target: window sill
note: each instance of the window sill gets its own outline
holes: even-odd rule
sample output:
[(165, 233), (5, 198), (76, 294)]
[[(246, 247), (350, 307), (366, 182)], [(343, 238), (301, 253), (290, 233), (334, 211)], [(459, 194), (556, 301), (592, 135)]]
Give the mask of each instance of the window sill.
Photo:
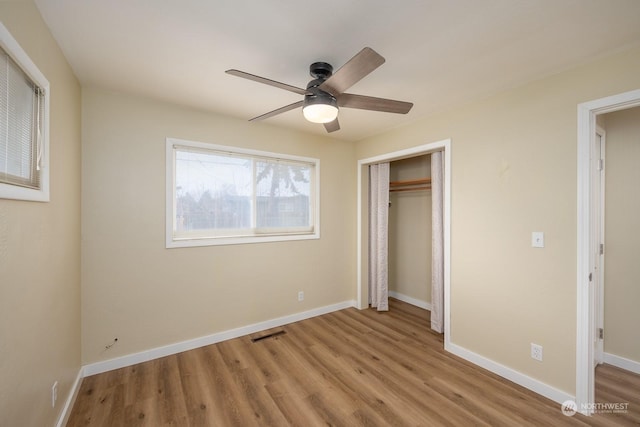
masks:
[(289, 241), (310, 240), (319, 239), (320, 235), (319, 231), (313, 233), (282, 235), (254, 236), (232, 237), (204, 238), (190, 238), (178, 239), (168, 238), (166, 244), (166, 249), (191, 247), (212, 246), (261, 243)]

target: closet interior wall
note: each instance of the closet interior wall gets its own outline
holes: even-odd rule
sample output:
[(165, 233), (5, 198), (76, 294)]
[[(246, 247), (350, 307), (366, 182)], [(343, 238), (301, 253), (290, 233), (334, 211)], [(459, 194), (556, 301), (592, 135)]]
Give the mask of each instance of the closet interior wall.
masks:
[[(388, 256), (389, 268), (389, 286), (390, 296), (395, 297), (425, 308), (430, 308), (431, 298), (431, 270), (432, 220), (431, 191), (420, 185), (417, 189), (409, 191), (390, 191), (389, 226), (388, 236), (389, 252)], [(430, 155), (425, 155), (390, 162), (390, 182), (418, 180), (431, 177), (431, 162)]]

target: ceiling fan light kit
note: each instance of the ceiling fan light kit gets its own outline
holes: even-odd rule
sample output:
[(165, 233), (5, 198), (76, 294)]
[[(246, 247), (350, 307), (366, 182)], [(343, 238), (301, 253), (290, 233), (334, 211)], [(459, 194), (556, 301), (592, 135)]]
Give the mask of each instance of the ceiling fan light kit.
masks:
[(251, 119), (251, 121), (265, 119), (302, 106), (303, 115), (310, 122), (323, 124), (328, 133), (341, 129), (338, 120), (338, 106), (342, 107), (403, 114), (408, 113), (412, 107), (412, 103), (345, 93), (345, 91), (385, 62), (384, 58), (370, 48), (365, 47), (334, 74), (332, 65), (324, 62), (316, 62), (310, 65), (310, 75), (315, 78), (307, 84), (307, 90), (234, 69), (227, 70), (226, 73), (290, 91), (304, 96), (304, 100), (285, 106)]
[(324, 97), (320, 97), (311, 95), (307, 95), (305, 98), (305, 102), (303, 108), (303, 116), (309, 121), (313, 123), (318, 123), (322, 124), (334, 121), (338, 115), (337, 101), (332, 96)]

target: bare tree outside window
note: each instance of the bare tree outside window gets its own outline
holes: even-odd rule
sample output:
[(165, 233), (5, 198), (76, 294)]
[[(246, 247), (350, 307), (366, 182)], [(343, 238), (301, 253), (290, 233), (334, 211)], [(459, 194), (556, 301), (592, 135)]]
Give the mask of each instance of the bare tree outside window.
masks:
[(310, 222), (309, 213), (310, 181), (311, 168), (307, 165), (299, 165), (268, 161), (257, 161), (257, 201), (257, 227), (277, 227), (308, 226)]

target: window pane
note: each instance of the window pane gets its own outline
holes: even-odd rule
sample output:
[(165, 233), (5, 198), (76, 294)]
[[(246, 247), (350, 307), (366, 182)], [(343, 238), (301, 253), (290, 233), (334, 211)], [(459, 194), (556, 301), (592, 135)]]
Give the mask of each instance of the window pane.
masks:
[(320, 237), (317, 198), (317, 180), (319, 160), (187, 141), (167, 138), (168, 183), (167, 212), (167, 247), (182, 247), (315, 239)]
[(310, 205), (311, 193), (311, 165), (264, 160), (257, 160), (256, 165), (256, 224), (258, 228), (286, 228), (307, 227), (311, 225)]
[(176, 233), (198, 230), (211, 230), (213, 235), (226, 233), (216, 233), (215, 230), (226, 230), (245, 229), (251, 227), (252, 179), (252, 165), (250, 160), (221, 154), (177, 150), (176, 155), (176, 189), (176, 229)]
[(42, 113), (38, 108), (39, 95), (36, 87), (26, 76), (18, 66), (4, 51), (0, 50), (0, 177), (0, 181), (8, 183), (38, 188), (39, 184), (39, 175), (36, 170), (37, 152), (37, 127)]

